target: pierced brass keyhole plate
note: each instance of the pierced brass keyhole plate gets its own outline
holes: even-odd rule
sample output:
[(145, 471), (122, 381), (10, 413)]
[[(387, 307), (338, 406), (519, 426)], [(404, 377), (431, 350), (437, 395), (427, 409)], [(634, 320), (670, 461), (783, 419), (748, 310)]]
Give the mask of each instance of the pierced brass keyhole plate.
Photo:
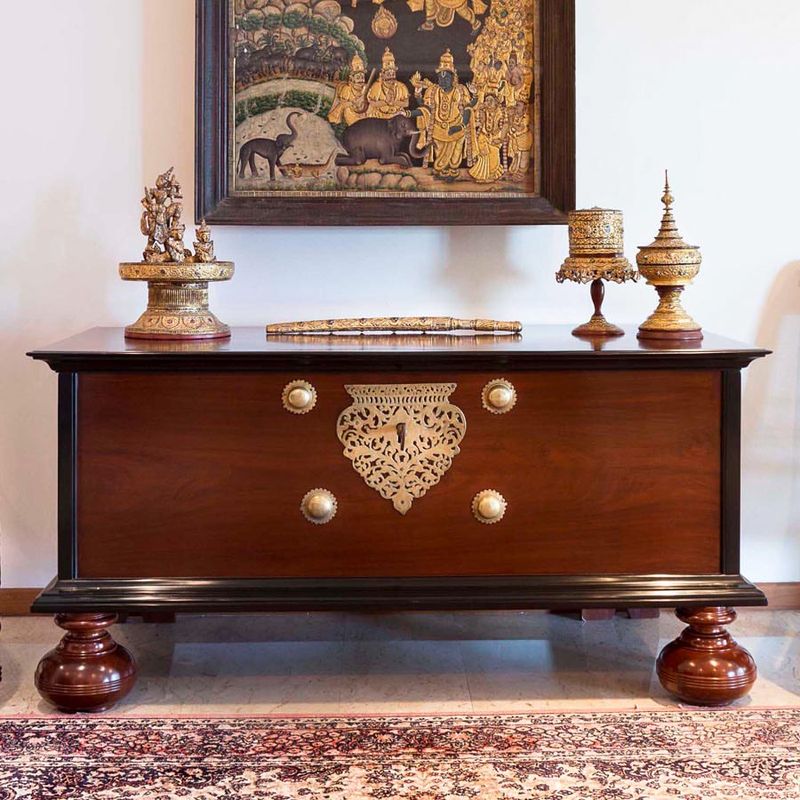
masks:
[(459, 446), (466, 432), (467, 422), (463, 411), (449, 400), (456, 387), (455, 383), (427, 383), (423, 384), (370, 384), (344, 386), (354, 402), (340, 414), (337, 424), (337, 435), (344, 448), (343, 452), (367, 484), (392, 503), (399, 513), (406, 514), (415, 500), (423, 497), (448, 471), (460, 450)]

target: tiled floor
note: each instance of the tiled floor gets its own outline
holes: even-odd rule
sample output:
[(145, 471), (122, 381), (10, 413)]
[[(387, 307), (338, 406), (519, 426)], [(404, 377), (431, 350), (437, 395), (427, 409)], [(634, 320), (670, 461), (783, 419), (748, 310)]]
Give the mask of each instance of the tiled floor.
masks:
[[(115, 637), (136, 655), (139, 665), (138, 685), (114, 713), (135, 715), (296, 713), (301, 714), (483, 712), (509, 712), (551, 709), (599, 709), (663, 708), (674, 705), (657, 682), (653, 667), (659, 648), (677, 635), (683, 625), (666, 611), (659, 620), (631, 620), (619, 615), (611, 621), (583, 623), (573, 618), (541, 612), (450, 612), (390, 614), (280, 614), (241, 616), (180, 616), (175, 624), (128, 623), (111, 629)], [(760, 678), (751, 696), (738, 704), (800, 706), (800, 612), (744, 610), (731, 632), (756, 656)], [(0, 663), (4, 669), (0, 692), (0, 714), (51, 712), (33, 688), (32, 677), (38, 658), (58, 641), (60, 632), (49, 618), (3, 618), (0, 634)]]

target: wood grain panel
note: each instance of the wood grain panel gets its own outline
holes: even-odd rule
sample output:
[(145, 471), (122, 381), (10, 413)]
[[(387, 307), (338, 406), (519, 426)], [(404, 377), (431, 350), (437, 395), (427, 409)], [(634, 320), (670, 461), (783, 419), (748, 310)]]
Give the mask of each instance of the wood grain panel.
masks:
[[(167, 373), (89, 373), (80, 377), (78, 421), (78, 572), (81, 577), (310, 577), (650, 573), (714, 573), (720, 569), (720, 373), (707, 371), (582, 371), (508, 373), (518, 388), (519, 400), (512, 413), (496, 417), (481, 409), (480, 388), (496, 374), (466, 372), (402, 373), (402, 382), (451, 381), (459, 384), (451, 399), (467, 414), (467, 433), (449, 474), (403, 517), (363, 482), (342, 454), (335, 430), (336, 417), (350, 402), (345, 383), (385, 383), (387, 374)], [(304, 521), (298, 507), (305, 492), (318, 486), (332, 490), (339, 500), (339, 513), (329, 525), (315, 526)], [(308, 415), (294, 416), (281, 409), (282, 386), (298, 376), (311, 380), (320, 392), (317, 407)], [(469, 505), (476, 491), (494, 487), (505, 495), (510, 506), (503, 522), (487, 527), (473, 520)]]

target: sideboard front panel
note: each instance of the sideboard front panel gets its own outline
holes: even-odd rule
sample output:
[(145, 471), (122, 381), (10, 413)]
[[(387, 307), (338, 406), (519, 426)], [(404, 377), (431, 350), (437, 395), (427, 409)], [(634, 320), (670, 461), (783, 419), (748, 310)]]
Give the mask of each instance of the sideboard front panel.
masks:
[[(659, 573), (711, 573), (720, 571), (720, 479), (721, 379), (715, 371), (582, 371), (475, 373), (388, 373), (83, 373), (79, 383), (77, 484), (78, 573), (82, 578), (167, 577), (300, 577)], [(449, 472), (403, 516), (364, 482), (344, 456), (335, 430), (338, 414), (352, 402), (344, 384), (386, 383), (391, 376), (403, 383), (456, 382), (451, 399), (466, 414), (467, 431)], [(498, 376), (512, 379), (519, 395), (515, 408), (505, 415), (491, 415), (481, 406), (481, 387)], [(327, 525), (312, 525), (299, 513), (302, 496), (313, 488), (327, 488), (338, 498), (338, 514)], [(283, 386), (298, 377), (311, 381), (319, 393), (316, 407), (305, 416), (287, 413), (280, 402)], [(495, 525), (483, 525), (472, 517), (471, 500), (482, 489), (497, 489), (508, 501), (506, 517)]]

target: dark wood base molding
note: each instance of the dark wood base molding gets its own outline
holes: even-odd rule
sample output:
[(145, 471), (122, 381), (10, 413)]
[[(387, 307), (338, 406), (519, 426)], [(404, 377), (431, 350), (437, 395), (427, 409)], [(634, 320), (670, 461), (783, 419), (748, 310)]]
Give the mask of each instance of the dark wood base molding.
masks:
[(137, 676), (135, 661), (125, 648), (115, 642), (106, 629), (117, 620), (116, 613), (66, 613), (56, 615), (56, 624), (67, 632), (60, 643), (42, 658), (35, 673), (35, 685), (43, 698), (61, 711), (106, 711), (130, 692)]
[(152, 611), (187, 612), (225, 612), (310, 610), (497, 609), (570, 609), (698, 606), (712, 603), (743, 606), (766, 605), (766, 598), (758, 588), (739, 575), (635, 575), (613, 576), (560, 575), (556, 576), (468, 578), (251, 579), (152, 579), (54, 580), (32, 604), (36, 612), (76, 612), (109, 611), (128, 613)]
[[(0, 588), (0, 617), (7, 616), (24, 616), (33, 613), (48, 614), (52, 611), (31, 612), (31, 608), (38, 595), (42, 593), (42, 588)], [(756, 584), (758, 588), (766, 596), (769, 610), (800, 610), (800, 582), (773, 582)], [(147, 621), (160, 621), (151, 618)]]
[(755, 682), (757, 675), (756, 665), (750, 653), (736, 642), (725, 628), (736, 619), (736, 612), (730, 607), (693, 607), (677, 609), (676, 616), (688, 625), (677, 639), (663, 649), (657, 660), (657, 672), (660, 682), (666, 690), (687, 703), (713, 706), (726, 705), (747, 694)]

